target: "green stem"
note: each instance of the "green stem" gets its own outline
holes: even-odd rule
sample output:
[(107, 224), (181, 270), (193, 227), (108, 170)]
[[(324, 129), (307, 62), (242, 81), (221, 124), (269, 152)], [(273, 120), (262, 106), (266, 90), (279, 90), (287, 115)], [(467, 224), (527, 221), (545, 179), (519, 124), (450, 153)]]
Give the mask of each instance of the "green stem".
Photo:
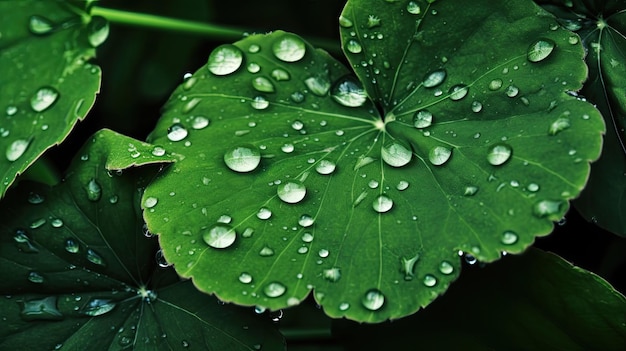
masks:
[(195, 34), (209, 36), (224, 40), (233, 40), (240, 39), (244, 36), (245, 30), (231, 28), (186, 20), (175, 19), (159, 16), (113, 9), (94, 6), (90, 14), (101, 16), (114, 23), (124, 24), (151, 28)]

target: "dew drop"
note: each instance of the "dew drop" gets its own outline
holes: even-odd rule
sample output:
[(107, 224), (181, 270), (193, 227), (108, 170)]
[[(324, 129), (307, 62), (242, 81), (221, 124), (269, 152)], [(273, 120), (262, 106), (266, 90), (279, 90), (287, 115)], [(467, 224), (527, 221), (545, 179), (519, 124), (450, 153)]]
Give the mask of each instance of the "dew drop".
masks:
[(345, 44), (345, 49), (349, 52), (355, 54), (361, 53), (362, 51), (362, 47), (360, 43), (357, 40), (353, 39), (349, 39)]
[(290, 143), (287, 143), (281, 146), (281, 151), (283, 151), (285, 153), (292, 153), (295, 149), (294, 145)]
[(308, 243), (312, 242), (314, 238), (313, 234), (309, 233), (310, 232), (306, 232), (302, 235), (301, 239), (303, 242)]
[(459, 84), (450, 88), (449, 92), (451, 100), (456, 101), (463, 99), (468, 93), (469, 91), (469, 87), (463, 84)]
[(538, 217), (543, 217), (552, 216), (559, 213), (563, 203), (562, 201), (546, 200), (541, 200), (534, 205), (533, 209), (533, 213)]
[(252, 145), (242, 146), (236, 147), (228, 151), (224, 155), (224, 161), (228, 168), (236, 172), (244, 173), (246, 172), (250, 172), (256, 169), (260, 163), (261, 157), (260, 150), (256, 147)]
[(401, 167), (407, 165), (411, 161), (413, 154), (409, 147), (405, 144), (398, 141), (392, 141), (381, 148), (381, 156), (384, 162), (393, 167)]
[(18, 139), (14, 141), (7, 147), (5, 155), (8, 161), (13, 162), (17, 160), (24, 154), (30, 143), (30, 141), (23, 139)]
[(336, 167), (335, 163), (329, 160), (323, 159), (324, 160), (320, 160), (318, 164), (316, 165), (315, 169), (319, 174), (323, 175), (327, 175), (331, 174), (335, 171)]
[(379, 213), (384, 213), (390, 211), (393, 206), (393, 201), (388, 197), (384, 195), (379, 195), (373, 202), (372, 206), (375, 211)]
[(251, 44), (248, 48), (248, 52), (251, 53), (258, 53), (260, 50), (260, 46), (256, 44)]
[(436, 285), (437, 284), (437, 280), (435, 276), (428, 274), (424, 276), (423, 280), (423, 284), (428, 287), (432, 287)]
[(58, 296), (50, 296), (37, 299), (33, 299), (23, 302), (22, 308), (20, 312), (20, 317), (26, 321), (43, 320), (59, 320), (63, 319), (63, 314), (58, 309), (57, 304)]
[(247, 67), (248, 72), (253, 73), (257, 73), (260, 71), (261, 67), (257, 63), (251, 62), (253, 63), (249, 63)]
[(349, 309), (350, 308), (350, 304), (346, 302), (343, 302), (339, 304), (339, 310), (341, 311), (345, 311)]
[(335, 267), (327, 269), (324, 269), (322, 273), (323, 278), (332, 282), (337, 282), (341, 277), (341, 272), (339, 268)]
[(54, 28), (54, 24), (48, 19), (44, 17), (36, 15), (34, 15), (29, 18), (28, 28), (31, 33), (37, 35), (44, 35), (48, 34), (52, 32)]
[(487, 155), (487, 159), (490, 164), (496, 166), (502, 165), (509, 160), (512, 154), (512, 149), (508, 145), (502, 144), (497, 144), (491, 147)]
[(94, 264), (101, 266), (105, 266), (105, 263), (103, 258), (97, 253), (93, 250), (92, 249), (88, 249), (86, 254), (87, 260)]
[(58, 100), (59, 96), (59, 92), (54, 88), (50, 86), (44, 86), (46, 87), (39, 88), (31, 98), (30, 103), (31, 108), (36, 112), (43, 112), (49, 108)]
[(309, 227), (313, 225), (315, 221), (314, 218), (309, 215), (305, 214), (304, 214), (299, 218), (298, 223), (299, 225), (303, 227)]
[(6, 107), (6, 112), (7, 116), (12, 116), (16, 114), (18, 110), (19, 109), (15, 106), (11, 106), (13, 105)]
[(295, 181), (289, 181), (281, 184), (277, 188), (277, 195), (283, 202), (293, 204), (297, 203), (303, 200), (306, 194), (306, 188), (301, 182)]
[(276, 81), (286, 81), (290, 80), (290, 74), (285, 70), (277, 68), (277, 69), (272, 70), (271, 75)]
[(476, 113), (480, 112), (482, 110), (483, 106), (481, 102), (477, 101), (473, 101), (471, 105), (471, 110)]
[(44, 278), (41, 274), (37, 273), (39, 272), (31, 271), (28, 276), (28, 280), (33, 283), (40, 284), (44, 282)]
[(419, 5), (415, 2), (414, 1), (410, 1), (407, 5), (407, 7), (406, 8), (408, 13), (412, 14), (417, 15), (421, 13), (421, 9)]
[(308, 89), (314, 94), (321, 97), (325, 96), (329, 91), (331, 87), (330, 81), (324, 76), (312, 76), (305, 79), (304, 82)]
[(553, 51), (556, 45), (554, 41), (545, 38), (536, 41), (535, 43), (531, 44), (529, 48), (528, 47), (527, 57), (530, 62), (539, 62), (547, 58)]
[(441, 146), (436, 146), (429, 151), (429, 160), (433, 165), (438, 166), (445, 164), (451, 157), (452, 153), (452, 150), (448, 148)]
[(372, 289), (367, 291), (363, 297), (361, 301), (362, 305), (367, 309), (373, 311), (379, 310), (383, 305), (385, 301), (385, 297), (381, 291), (377, 289)]
[(420, 256), (419, 257), (419, 254), (410, 258), (402, 257), (401, 260), (401, 270), (404, 275), (405, 275), (404, 279), (408, 281), (413, 279), (415, 268), (415, 266), (418, 261)]
[(324, 258), (328, 257), (330, 253), (329, 250), (325, 249), (320, 249), (318, 252), (319, 257)]
[(339, 23), (341, 27), (345, 28), (349, 28), (353, 26), (353, 22), (349, 19), (343, 16), (340, 16), (339, 19)]
[(183, 125), (179, 123), (174, 124), (168, 128), (167, 134), (167, 138), (171, 141), (177, 142), (182, 140), (186, 138), (188, 134), (187, 130)]
[(246, 284), (247, 284), (251, 283), (253, 279), (252, 277), (249, 273), (243, 272), (239, 275), (238, 279), (241, 283)]
[(464, 190), (464, 196), (471, 196), (475, 195), (478, 191), (478, 187), (474, 186), (466, 186)]
[(19, 228), (13, 238), (16, 243), (19, 250), (26, 253), (37, 253), (40, 251), (31, 243), (30, 239), (24, 230), (20, 229)]
[(571, 125), (570, 121), (569, 119), (564, 117), (560, 117), (550, 125), (548, 133), (553, 136), (570, 127)]
[(81, 313), (85, 315), (94, 317), (95, 316), (99, 316), (108, 313), (116, 307), (116, 303), (108, 299), (92, 298), (88, 303), (88, 304), (81, 309)]
[(539, 185), (535, 183), (531, 183), (527, 185), (526, 189), (531, 192), (537, 192), (539, 189)]
[(202, 103), (202, 99), (197, 97), (195, 97), (190, 100), (186, 102), (181, 110), (184, 113), (188, 113), (192, 111), (201, 101)]
[(431, 111), (425, 110), (418, 110), (413, 117), (413, 126), (416, 128), (420, 129), (430, 127), (433, 123), (433, 114), (429, 112)]
[(287, 289), (284, 285), (278, 282), (271, 282), (264, 287), (263, 291), (265, 295), (271, 298), (274, 298), (282, 296), (286, 291)]
[(488, 86), (489, 90), (495, 91), (500, 89), (502, 87), (503, 83), (504, 82), (500, 79), (495, 79), (491, 81)]
[(274, 42), (272, 46), (272, 50), (275, 56), (280, 60), (286, 62), (295, 62), (301, 60), (304, 56), (306, 52), (306, 46), (304, 42), (297, 36), (292, 34), (286, 33), (283, 37)]
[(105, 42), (108, 37), (109, 33), (109, 23), (104, 17), (98, 16), (92, 16), (88, 26), (88, 41), (92, 47), (98, 47)]
[(85, 190), (86, 191), (88, 200), (93, 201), (97, 201), (101, 198), (102, 190), (101, 186), (100, 185), (95, 179), (96, 178), (92, 178), (87, 184)]
[(229, 247), (235, 242), (236, 238), (236, 232), (230, 225), (219, 223), (207, 228), (202, 235), (204, 241), (208, 245), (214, 248), (221, 249)]
[(260, 208), (256, 215), (257, 217), (258, 218), (262, 220), (266, 220), (270, 218), (272, 215), (272, 211), (267, 208), (263, 207), (261, 208)]
[(501, 242), (506, 245), (510, 245), (515, 244), (518, 240), (518, 235), (514, 232), (510, 231), (506, 231), (502, 233), (501, 238)]
[(446, 261), (442, 261), (439, 266), (439, 271), (443, 274), (448, 275), (453, 273), (454, 269), (453, 265), (450, 262)]
[(336, 82), (334, 84), (331, 90), (331, 96), (335, 101), (344, 106), (351, 107), (360, 107), (367, 101), (367, 95), (361, 83), (354, 77), (350, 75), (348, 75), (341, 78)]
[(158, 199), (155, 197), (147, 197), (144, 201), (144, 207), (147, 208), (152, 208), (158, 203)]
[(428, 88), (432, 88), (437, 86), (441, 84), (445, 79), (447, 75), (447, 72), (443, 69), (438, 69), (427, 74), (424, 78), (422, 83), (424, 87)]
[(252, 85), (254, 89), (260, 92), (268, 93), (272, 93), (276, 90), (272, 82), (267, 78), (263, 76), (259, 76), (261, 77), (255, 77), (252, 81)]
[(396, 189), (400, 191), (402, 191), (406, 190), (409, 186), (409, 182), (405, 181), (406, 180), (400, 180), (396, 186)]
[(167, 268), (173, 265), (171, 264), (173, 263), (168, 262), (165, 257), (162, 250), (158, 250), (155, 254), (155, 259), (157, 263), (157, 265), (161, 268)]
[(255, 109), (257, 110), (261, 110), (266, 109), (269, 105), (269, 101), (264, 97), (259, 95), (259, 96), (254, 97), (251, 102), (251, 106)]
[(518, 95), (519, 91), (519, 90), (516, 86), (512, 85), (511, 85), (506, 88), (505, 93), (508, 97), (512, 98)]
[(220, 76), (227, 75), (233, 73), (239, 69), (243, 61), (243, 53), (239, 48), (231, 44), (225, 44), (219, 46), (212, 51), (208, 59), (208, 68), (211, 73)]
[(64, 225), (63, 221), (59, 218), (53, 218), (50, 223), (52, 227), (57, 228), (59, 228), (63, 226)]

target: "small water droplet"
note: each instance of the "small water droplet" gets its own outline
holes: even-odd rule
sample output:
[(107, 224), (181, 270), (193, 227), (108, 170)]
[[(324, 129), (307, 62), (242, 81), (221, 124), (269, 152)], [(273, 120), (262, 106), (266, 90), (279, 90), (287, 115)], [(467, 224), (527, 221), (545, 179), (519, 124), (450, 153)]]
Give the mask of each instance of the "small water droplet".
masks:
[(336, 167), (335, 163), (329, 160), (324, 159), (319, 161), (315, 168), (318, 173), (322, 175), (327, 175), (331, 174), (335, 171)]
[(42, 284), (44, 281), (44, 277), (40, 274), (38, 272), (32, 271), (30, 273), (29, 271), (28, 279), (30, 282), (38, 284)]
[(555, 135), (566, 129), (568, 129), (571, 125), (569, 118), (561, 117), (560, 117), (552, 123), (551, 124), (548, 131), (549, 135)]
[(407, 5), (407, 7), (406, 8), (408, 13), (412, 14), (417, 15), (421, 13), (421, 9), (419, 5), (415, 2), (414, 1), (410, 1)]
[(208, 68), (210, 72), (218, 76), (227, 75), (233, 73), (239, 69), (243, 61), (243, 53), (239, 48), (231, 44), (225, 44), (219, 46), (212, 51), (208, 59)]
[(506, 245), (510, 245), (515, 244), (518, 240), (518, 236), (515, 232), (511, 231), (505, 231), (504, 233), (503, 231), (501, 238), (501, 242)]
[(105, 263), (103, 258), (97, 253), (93, 250), (92, 249), (88, 249), (86, 254), (87, 260), (97, 265), (101, 266), (105, 266)]
[(419, 259), (419, 254), (416, 255), (410, 258), (402, 257), (401, 260), (401, 270), (404, 275), (405, 275), (404, 279), (408, 281), (413, 279), (415, 268), (415, 266)]
[(299, 218), (298, 223), (299, 225), (303, 227), (309, 227), (313, 225), (315, 221), (315, 219), (309, 215), (305, 214), (304, 214)]
[(23, 139), (18, 139), (14, 141), (7, 147), (5, 155), (8, 161), (13, 162), (19, 159), (23, 155), (30, 144), (30, 141)]
[(535, 43), (531, 44), (529, 48), (528, 47), (527, 57), (530, 62), (539, 62), (547, 58), (553, 51), (556, 45), (554, 41), (545, 38), (536, 41)]
[(259, 76), (252, 79), (252, 85), (254, 89), (260, 92), (268, 93), (272, 93), (276, 90), (272, 82), (267, 78), (263, 76)]
[(433, 120), (433, 116), (431, 112), (427, 110), (420, 110), (415, 113), (415, 114), (413, 118), (413, 123), (415, 128), (421, 129), (426, 128), (432, 125)]
[(447, 148), (442, 146), (436, 146), (429, 151), (429, 160), (433, 165), (438, 166), (445, 164), (451, 157), (452, 153), (452, 149)]
[(15, 234), (13, 238), (16, 243), (19, 250), (26, 253), (37, 253), (40, 251), (31, 243), (30, 239), (25, 231), (21, 229), (17, 229)]
[(402, 191), (406, 190), (409, 186), (409, 182), (405, 181), (406, 180), (400, 180), (396, 186), (396, 189), (400, 191)]
[(268, 246), (264, 246), (259, 252), (259, 255), (263, 257), (269, 257), (274, 255), (274, 250)]
[(224, 155), (224, 161), (227, 167), (236, 172), (242, 172), (240, 173), (250, 172), (256, 169), (260, 163), (261, 157), (260, 150), (256, 146), (250, 145), (236, 147), (228, 151)]
[(316, 75), (317, 76), (312, 76), (305, 79), (304, 82), (308, 89), (314, 94), (321, 97), (325, 96), (329, 91), (331, 87), (331, 83), (326, 76), (322, 76)]
[(31, 33), (37, 35), (45, 35), (51, 33), (54, 29), (54, 23), (48, 19), (44, 17), (38, 15), (34, 15), (29, 18), (28, 28)]
[(301, 239), (303, 242), (308, 243), (312, 242), (314, 238), (313, 234), (309, 233), (310, 232), (306, 232), (302, 235)]
[(175, 142), (180, 141), (186, 138), (188, 134), (187, 130), (182, 124), (178, 123), (174, 123), (173, 125), (169, 127), (167, 133), (167, 137), (170, 141), (174, 141)]
[(469, 87), (463, 84), (459, 84), (450, 88), (449, 92), (451, 100), (456, 101), (463, 99), (468, 93), (469, 91)]
[(474, 186), (466, 186), (464, 190), (464, 196), (471, 196), (475, 195), (478, 191), (478, 187)]
[(286, 291), (287, 289), (284, 285), (278, 282), (271, 282), (264, 287), (263, 291), (265, 295), (271, 298), (274, 298), (282, 296)]
[(280, 199), (284, 202), (292, 204), (297, 203), (303, 200), (306, 194), (306, 188), (301, 182), (295, 181), (287, 181), (289, 182), (281, 183), (277, 188), (277, 194)]
[(281, 151), (285, 152), (286, 153), (292, 153), (295, 149), (294, 145), (290, 143), (287, 143), (281, 146)]
[(44, 320), (59, 320), (63, 319), (63, 314), (58, 309), (57, 304), (58, 296), (49, 296), (38, 299), (33, 299), (23, 302), (19, 317), (27, 321)]
[(97, 201), (101, 198), (102, 190), (101, 186), (100, 185), (95, 179), (96, 178), (92, 178), (88, 183), (86, 186), (85, 191), (86, 191), (88, 200), (93, 201)]
[(331, 90), (331, 96), (335, 101), (344, 106), (351, 107), (361, 107), (367, 100), (367, 95), (359, 80), (357, 80), (354, 76), (348, 75), (341, 78), (336, 82), (334, 84)]
[(30, 100), (30, 105), (32, 109), (36, 112), (43, 112), (49, 108), (58, 100), (59, 96), (59, 92), (54, 88), (50, 86), (46, 86), (38, 89), (35, 93)]
[(503, 81), (500, 79), (495, 79), (491, 81), (488, 86), (489, 90), (495, 91), (501, 88), (503, 84)]
[(578, 36), (574, 35), (573, 35), (568, 38), (568, 43), (573, 45), (578, 44), (579, 40)]
[(53, 218), (50, 223), (52, 227), (57, 228), (63, 227), (64, 223), (60, 218)]
[(251, 106), (255, 109), (257, 110), (261, 110), (266, 109), (269, 105), (269, 101), (264, 97), (260, 95), (255, 97), (254, 97), (251, 102)]
[(105, 42), (108, 37), (109, 33), (109, 23), (104, 17), (98, 16), (92, 16), (88, 26), (88, 40), (91, 46), (98, 47)]
[(7, 116), (12, 116), (16, 114), (18, 110), (19, 109), (15, 106), (11, 106), (13, 105), (6, 107), (6, 112)]
[(280, 60), (286, 62), (294, 62), (298, 61), (302, 59), (306, 53), (306, 46), (304, 42), (297, 36), (289, 33), (285, 33), (282, 37), (274, 42), (272, 46), (272, 50), (275, 56)]
[(502, 144), (497, 144), (491, 147), (487, 155), (487, 159), (490, 164), (496, 166), (502, 165), (509, 160), (512, 154), (512, 149), (508, 145)]
[(531, 192), (537, 192), (539, 189), (539, 185), (535, 183), (531, 183), (527, 185), (526, 189)]
[(339, 310), (344, 311), (348, 310), (350, 308), (350, 304), (346, 302), (341, 302), (339, 306)]
[(157, 263), (157, 265), (161, 268), (166, 268), (172, 266), (172, 264), (167, 261), (164, 255), (162, 250), (158, 250), (155, 254), (155, 259)]
[(375, 211), (379, 213), (384, 213), (390, 211), (393, 206), (393, 201), (388, 197), (384, 195), (379, 195), (373, 202), (372, 206)]
[(257, 218), (262, 219), (260, 220), (265, 220), (269, 219), (272, 215), (272, 211), (270, 209), (263, 207), (259, 209), (259, 210), (257, 213)]
[(512, 85), (511, 85), (506, 88), (505, 93), (508, 97), (512, 98), (518, 95), (519, 91), (519, 90), (516, 86)]
[(152, 208), (158, 203), (158, 199), (155, 197), (147, 197), (144, 201), (144, 207), (147, 208)]
[(45, 200), (44, 196), (34, 192), (30, 192), (27, 199), (29, 203), (34, 204), (40, 204), (44, 202)]
[(272, 69), (271, 76), (277, 81), (287, 81), (291, 79), (289, 72), (288, 72), (285, 70), (278, 68), (273, 70)]
[(435, 276), (428, 274), (424, 276), (423, 280), (423, 284), (428, 287), (432, 287), (436, 285), (437, 284), (437, 280)]
[(353, 22), (349, 19), (341, 15), (339, 18), (339, 23), (341, 27), (345, 28), (349, 28), (353, 26)]
[(453, 265), (450, 262), (446, 261), (442, 261), (439, 266), (439, 271), (443, 274), (448, 275), (453, 273), (454, 269)]
[(383, 305), (385, 301), (385, 297), (381, 291), (377, 289), (372, 289), (367, 291), (363, 297), (361, 301), (364, 307), (369, 310), (374, 311), (379, 310)]
[(483, 106), (481, 102), (477, 101), (473, 101), (471, 105), (471, 110), (476, 113), (480, 112), (482, 110)]
[(241, 283), (246, 284), (247, 284), (251, 283), (253, 279), (252, 275), (246, 272), (242, 272), (239, 276), (238, 279)]
[(329, 250), (325, 249), (320, 249), (318, 252), (319, 257), (324, 258), (328, 257), (330, 253)]
[(362, 51), (362, 47), (360, 43), (357, 40), (353, 39), (349, 39), (345, 44), (345, 49), (351, 53), (356, 54), (363, 52)]
[(163, 147), (159, 146), (155, 146), (152, 150), (151, 152), (153, 156), (155, 156), (160, 157), (165, 155), (166, 151)]
[(92, 298), (81, 310), (80, 312), (85, 315), (94, 317), (95, 316), (99, 316), (108, 313), (116, 307), (116, 303), (109, 299)]
[(236, 231), (229, 225), (221, 223), (218, 223), (204, 230), (202, 237), (206, 244), (214, 248), (221, 249), (228, 248), (235, 242), (236, 238)]
[[(533, 214), (539, 217), (548, 217), (552, 218), (553, 217), (560, 212), (563, 201), (545, 200), (541, 200), (534, 205), (533, 210)], [(560, 216), (554, 220), (560, 219), (562, 217)]]
[(332, 282), (337, 282), (341, 277), (341, 272), (339, 268), (335, 267), (327, 269), (324, 269), (322, 273), (323, 278)]
[(409, 146), (397, 140), (388, 143), (381, 148), (381, 156), (384, 162), (393, 167), (401, 167), (407, 165), (411, 161), (413, 154)]
[(247, 68), (248, 72), (253, 73), (257, 73), (260, 71), (261, 67), (259, 64), (252, 62), (248, 64)]
[(261, 49), (259, 45), (255, 44), (251, 44), (248, 48), (248, 52), (251, 53), (258, 53), (260, 50)]
[(432, 88), (437, 86), (441, 84), (445, 79), (447, 75), (447, 74), (446, 70), (442, 69), (438, 69), (429, 73), (425, 76), (423, 80), (422, 85), (427, 88)]

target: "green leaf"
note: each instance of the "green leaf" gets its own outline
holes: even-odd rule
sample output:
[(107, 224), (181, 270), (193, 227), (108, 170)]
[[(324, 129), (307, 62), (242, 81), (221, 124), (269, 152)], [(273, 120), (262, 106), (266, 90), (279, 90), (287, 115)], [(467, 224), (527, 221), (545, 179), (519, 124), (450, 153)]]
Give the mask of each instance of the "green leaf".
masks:
[(577, 30), (587, 50), (586, 60), (590, 70), (590, 78), (580, 93), (599, 108), (605, 119), (607, 130), (601, 158), (592, 167), (591, 175), (586, 188), (574, 204), (584, 217), (603, 228), (621, 236), (626, 236), (626, 217), (622, 214), (626, 213), (626, 133), (624, 129), (626, 125), (626, 51), (626, 1), (606, 1), (595, 3), (574, 3), (572, 8), (564, 7), (552, 8), (553, 12), (559, 17), (564, 26)]
[[(477, 2), (461, 7), (447, 0), (421, 4), (419, 13), (407, 2), (349, 1), (341, 18), (344, 48), (361, 82), (325, 52), (316, 50), (294, 34), (279, 31), (220, 46), (211, 53), (206, 64), (174, 92), (149, 140), (185, 157), (161, 173), (144, 194), (144, 217), (150, 229), (159, 235), (164, 254), (182, 277), (191, 277), (199, 288), (229, 302), (279, 309), (299, 303), (312, 291), (329, 316), (372, 322), (409, 315), (441, 295), (459, 274), (459, 250), (483, 261), (497, 261), (502, 251), (521, 252), (538, 236), (548, 234), (568, 209), (568, 200), (578, 195), (588, 177), (589, 161), (598, 158), (604, 126), (598, 110), (565, 92), (579, 89), (586, 74), (581, 45), (568, 43), (572, 33), (559, 28), (554, 18), (528, 1)], [(358, 38), (360, 51), (351, 42)], [(149, 198), (155, 206), (145, 206)]]
[(593, 273), (572, 265), (556, 255), (533, 249), (517, 257), (506, 257), (498, 264), (479, 269), (469, 269), (450, 289), (447, 294), (419, 314), (401, 320), (374, 326), (336, 321), (332, 335), (345, 340), (346, 350), (379, 349), (408, 350), (422, 349), (521, 350), (622, 350), (626, 340), (626, 299), (603, 279)]
[(0, 28), (0, 76), (2, 89), (0, 96), (0, 199), (19, 175), (48, 149), (64, 140), (78, 121), (84, 118), (93, 105), (100, 86), (101, 74), (100, 68), (87, 62), (95, 55), (94, 47), (100, 44), (106, 37), (109, 25), (100, 17), (90, 18), (84, 14), (86, 2), (76, 2), (81, 8), (67, 2), (55, 1), (0, 1), (0, 13), (4, 14)]
[(126, 170), (123, 175), (106, 168), (117, 147), (127, 145), (130, 138), (105, 130), (96, 134), (78, 154), (64, 182), (54, 188), (35, 183), (24, 182), (8, 193), (2, 204), (0, 248), (0, 279), (3, 283), (0, 292), (4, 296), (0, 302), (0, 348), (44, 350), (58, 349), (79, 350), (92, 349), (96, 344), (99, 349), (180, 350), (189, 348), (232, 350), (276, 349), (282, 347), (282, 339), (269, 320), (264, 325), (250, 309), (222, 305), (214, 298), (198, 292), (190, 281), (181, 281), (163, 258), (155, 238), (145, 231), (138, 203), (141, 190), (153, 172)]

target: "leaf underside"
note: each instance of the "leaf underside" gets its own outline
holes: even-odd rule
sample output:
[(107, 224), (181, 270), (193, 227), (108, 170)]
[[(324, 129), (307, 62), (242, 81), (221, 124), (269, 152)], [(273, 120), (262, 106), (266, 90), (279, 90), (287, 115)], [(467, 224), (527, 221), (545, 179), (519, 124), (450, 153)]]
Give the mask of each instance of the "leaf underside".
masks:
[(453, 1), (354, 1), (349, 1), (340, 18), (342, 45), (356, 75), (325, 52), (315, 49), (294, 34), (279, 31), (266, 35), (254, 35), (232, 45), (221, 45), (212, 52), (207, 63), (173, 93), (149, 141), (182, 156), (147, 187), (143, 197), (144, 217), (151, 231), (158, 234), (163, 253), (182, 277), (190, 277), (199, 289), (235, 303), (277, 309), (300, 303), (311, 291), (329, 316), (374, 322), (406, 316), (434, 300), (459, 276), (460, 255), (471, 255), (484, 262), (496, 261), (503, 251), (519, 253), (529, 246), (536, 236), (548, 234), (584, 186), (591, 161), (598, 158), (604, 124), (596, 108), (566, 93), (579, 90), (586, 75), (582, 47), (574, 34), (559, 27), (555, 19), (530, 1), (476, 2), (464, 7)]

